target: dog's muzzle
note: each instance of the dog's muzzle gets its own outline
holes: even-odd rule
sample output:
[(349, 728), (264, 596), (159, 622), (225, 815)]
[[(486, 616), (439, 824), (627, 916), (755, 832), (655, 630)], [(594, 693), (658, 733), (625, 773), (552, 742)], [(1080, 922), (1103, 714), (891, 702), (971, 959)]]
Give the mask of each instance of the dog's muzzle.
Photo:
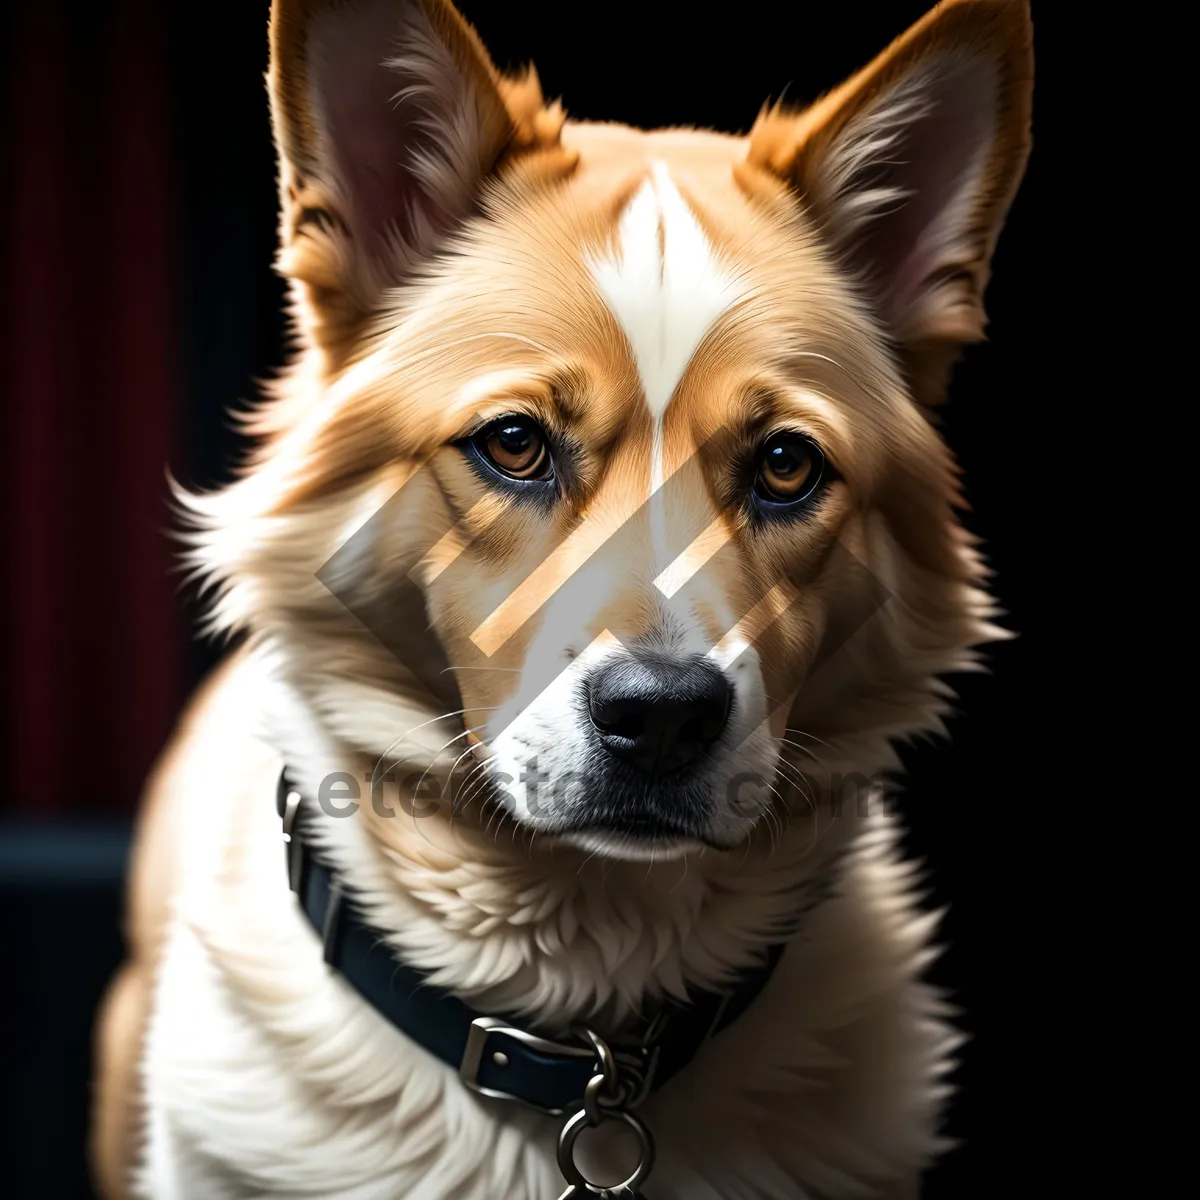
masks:
[(703, 837), (712, 805), (711, 786), (707, 779), (713, 749), (725, 730), (734, 706), (734, 688), (722, 670), (702, 655), (682, 659), (653, 651), (625, 652), (598, 665), (585, 682), (581, 721), (588, 744), (587, 773), (592, 785), (583, 817), (588, 828), (647, 841)]

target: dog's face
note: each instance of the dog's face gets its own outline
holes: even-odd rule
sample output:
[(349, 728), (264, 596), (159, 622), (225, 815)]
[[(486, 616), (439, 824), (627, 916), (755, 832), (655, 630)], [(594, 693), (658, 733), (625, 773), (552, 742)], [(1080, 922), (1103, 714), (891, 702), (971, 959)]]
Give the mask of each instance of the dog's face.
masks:
[(272, 89), (284, 204), (281, 267), (292, 279), (306, 352), (282, 388), (269, 447), (253, 474), (208, 505), (204, 558), (226, 581), (219, 617), (284, 643), (297, 681), (346, 741), (403, 761), (419, 712), (461, 721), (441, 752), (478, 762), (480, 785), (519, 822), (595, 850), (634, 855), (737, 845), (797, 781), (787, 747), (855, 760), (854, 746), (931, 724), (941, 701), (935, 678), (989, 634), (979, 566), (955, 517), (954, 465), (922, 408), (938, 402), (958, 347), (979, 335), (989, 255), (1026, 158), (1030, 76), (1026, 6), (982, 0), (943, 4), (852, 81), (805, 112), (764, 111), (749, 137), (571, 124), (542, 100), (535, 76), (500, 78), (474, 35), (444, 0), (369, 0), (305, 4), (279, 0), (272, 21)]

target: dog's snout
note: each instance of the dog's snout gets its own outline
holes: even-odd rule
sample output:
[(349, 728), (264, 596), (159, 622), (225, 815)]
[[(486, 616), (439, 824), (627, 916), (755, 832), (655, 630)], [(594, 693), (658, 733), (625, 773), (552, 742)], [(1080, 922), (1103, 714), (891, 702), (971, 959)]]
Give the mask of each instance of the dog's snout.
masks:
[(620, 658), (600, 668), (588, 682), (588, 708), (590, 719), (603, 746), (612, 755), (653, 775), (666, 775), (689, 764), (718, 738), (727, 724), (733, 700), (733, 688), (721, 670), (703, 657), (680, 661), (661, 656), (639, 655)]

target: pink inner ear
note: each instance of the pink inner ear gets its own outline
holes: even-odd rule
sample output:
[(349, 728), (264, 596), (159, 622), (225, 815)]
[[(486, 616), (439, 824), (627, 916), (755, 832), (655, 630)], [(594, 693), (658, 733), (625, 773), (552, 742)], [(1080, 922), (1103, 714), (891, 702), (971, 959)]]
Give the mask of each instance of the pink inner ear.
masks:
[[(899, 107), (914, 106), (907, 118), (891, 124), (895, 136), (876, 162), (865, 169), (867, 189), (885, 189), (895, 197), (864, 225), (855, 241), (855, 251), (882, 290), (892, 323), (899, 323), (924, 290), (940, 276), (962, 268), (965, 258), (966, 241), (970, 229), (972, 204), (994, 128), (995, 77), (987, 63), (978, 59), (964, 59), (938, 66)], [(868, 121), (887, 120), (886, 113), (872, 114)]]
[[(414, 167), (414, 152), (430, 144), (432, 136), (427, 124), (437, 116), (407, 91), (415, 86), (427, 90), (431, 81), (388, 65), (396, 57), (419, 64), (421, 54), (437, 44), (417, 6), (388, 0), (368, 0), (361, 4), (333, 11), (315, 23), (310, 33), (310, 104), (320, 126), (333, 178), (354, 237), (368, 247), (393, 228), (406, 248), (422, 251), (422, 236), (443, 231), (459, 214), (448, 212), (440, 198), (430, 195)], [(445, 63), (449, 63), (449, 52), (441, 51)], [(457, 79), (460, 93), (465, 85)]]

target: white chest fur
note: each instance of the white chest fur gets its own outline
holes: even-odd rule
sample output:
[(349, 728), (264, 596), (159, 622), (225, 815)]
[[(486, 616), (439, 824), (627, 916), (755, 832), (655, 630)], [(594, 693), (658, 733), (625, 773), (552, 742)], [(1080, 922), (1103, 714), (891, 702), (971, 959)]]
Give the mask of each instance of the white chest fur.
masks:
[[(452, 1070), (408, 1041), (324, 965), (317, 940), (288, 891), (271, 787), (280, 760), (267, 746), (247, 753), (234, 790), (196, 779), (184, 810), (186, 866), (161, 967), (144, 1063), (148, 1134), (136, 1192), (146, 1200), (303, 1196), (364, 1200), (555, 1200), (563, 1186), (555, 1165), (556, 1120), (468, 1092)], [(937, 1020), (938, 1001), (915, 977), (926, 957), (932, 918), (917, 914), (908, 899), (912, 872), (897, 860), (887, 816), (879, 809), (860, 826), (838, 895), (814, 913), (755, 1005), (641, 1110), (658, 1143), (658, 1160), (648, 1192), (658, 1200), (706, 1200), (751, 1194), (782, 1198), (862, 1195), (863, 1184), (885, 1189), (919, 1171), (938, 1148), (935, 1127), (953, 1035)], [(469, 958), (492, 958), (502, 930), (467, 935), (434, 922), (409, 913), (412, 939), (469, 939)], [(542, 964), (548, 974), (570, 969), (562, 946)]]

